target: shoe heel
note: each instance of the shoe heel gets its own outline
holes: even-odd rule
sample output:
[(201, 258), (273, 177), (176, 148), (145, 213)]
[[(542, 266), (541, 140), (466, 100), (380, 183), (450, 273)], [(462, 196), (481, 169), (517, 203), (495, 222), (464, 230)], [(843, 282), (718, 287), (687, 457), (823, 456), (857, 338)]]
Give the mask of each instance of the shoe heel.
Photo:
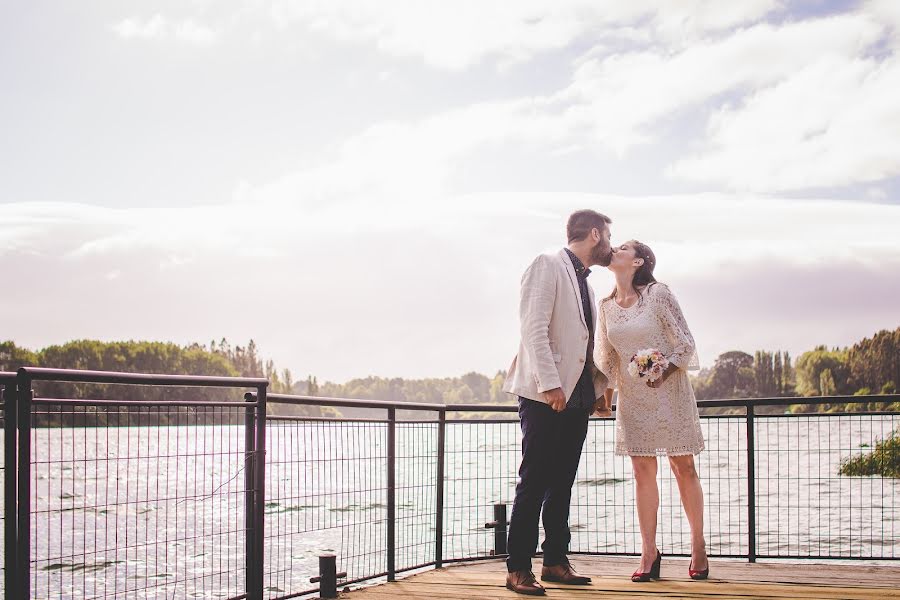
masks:
[(662, 555), (658, 550), (658, 555), (651, 568), (650, 575), (651, 578), (656, 580), (660, 579), (661, 567), (661, 563)]

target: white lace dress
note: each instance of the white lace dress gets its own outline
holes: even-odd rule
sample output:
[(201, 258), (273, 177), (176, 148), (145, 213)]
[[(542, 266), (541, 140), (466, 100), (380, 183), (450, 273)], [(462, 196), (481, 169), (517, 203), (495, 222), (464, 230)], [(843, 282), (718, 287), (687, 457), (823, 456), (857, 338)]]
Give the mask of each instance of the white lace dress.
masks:
[[(629, 308), (621, 308), (612, 298), (600, 301), (594, 364), (608, 377), (610, 386), (618, 389), (616, 416), (616, 454), (634, 456), (682, 455), (697, 454), (705, 448), (700, 425), (698, 409), (687, 371), (699, 369), (695, 343), (676, 298), (667, 286), (658, 282), (642, 290), (642, 298)], [(657, 348), (679, 369), (671, 374), (659, 388), (648, 388), (645, 379), (630, 376), (626, 368), (636, 352), (649, 348)]]

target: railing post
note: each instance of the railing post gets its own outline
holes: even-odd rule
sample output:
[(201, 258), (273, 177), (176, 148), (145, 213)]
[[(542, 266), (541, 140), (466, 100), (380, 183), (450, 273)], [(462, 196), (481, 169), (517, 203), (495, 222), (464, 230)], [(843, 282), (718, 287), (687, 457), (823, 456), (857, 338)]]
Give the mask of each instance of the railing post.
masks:
[(17, 570), (17, 522), (18, 518), (16, 502), (17, 486), (17, 406), (16, 382), (5, 384), (3, 391), (4, 417), (4, 572), (4, 586), (6, 598), (15, 598), (26, 597), (19, 593), (16, 578)]
[(755, 512), (756, 508), (755, 473), (755, 422), (754, 418), (755, 414), (753, 403), (748, 403), (747, 408), (747, 466), (748, 488), (748, 560), (752, 563), (756, 563), (756, 523)]
[(265, 549), (264, 523), (265, 519), (265, 470), (266, 442), (267, 385), (260, 385), (257, 390), (256, 421), (255, 467), (254, 472), (256, 483), (256, 491), (254, 535), (255, 539), (255, 575), (256, 587), (249, 596), (250, 600), (263, 600)]
[(332, 554), (319, 555), (319, 575), (315, 577), (310, 578), (310, 583), (319, 583), (319, 598), (326, 599), (338, 598), (337, 589), (337, 578), (343, 578), (347, 576), (346, 572), (337, 573), (336, 568), (336, 556)]
[(18, 446), (18, 468), (16, 473), (18, 498), (16, 533), (16, 562), (18, 578), (17, 590), (20, 598), (30, 598), (30, 540), (31, 444), (31, 403), (33, 398), (32, 381), (26, 373), (20, 371), (17, 377), (17, 387), (18, 405), (17, 410)]
[(494, 528), (494, 556), (507, 555), (507, 508), (505, 503), (497, 503), (493, 505), (494, 521), (485, 524), (485, 528)]
[(441, 568), (443, 560), (443, 524), (444, 502), (445, 454), (446, 410), (439, 410), (438, 415), (437, 453), (436, 494), (435, 550), (435, 568)]
[(497, 524), (495, 531), (495, 555), (503, 555), (507, 554), (507, 509), (506, 504), (502, 503), (494, 504), (494, 518)]
[(387, 453), (387, 581), (394, 581), (396, 572), (395, 557), (396, 495), (396, 409), (390, 408), (388, 412)]
[[(257, 588), (256, 578), (256, 571), (254, 563), (256, 555), (255, 516), (254, 472), (255, 464), (255, 405), (248, 405), (245, 410), (245, 449), (244, 470), (245, 476), (244, 480), (245, 494), (245, 592), (248, 598), (254, 598), (254, 592)], [(256, 398), (248, 392), (244, 397), (247, 402), (256, 402)]]

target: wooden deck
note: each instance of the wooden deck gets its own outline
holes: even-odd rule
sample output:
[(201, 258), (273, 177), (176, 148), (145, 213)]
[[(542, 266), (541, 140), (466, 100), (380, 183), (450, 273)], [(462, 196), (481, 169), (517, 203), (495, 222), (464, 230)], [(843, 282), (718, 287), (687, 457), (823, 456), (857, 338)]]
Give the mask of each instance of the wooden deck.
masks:
[[(711, 578), (707, 581), (691, 581), (687, 575), (687, 559), (663, 557), (662, 580), (648, 583), (631, 583), (630, 576), (636, 565), (636, 558), (618, 558), (574, 556), (572, 562), (580, 572), (594, 578), (591, 586), (567, 586), (545, 583), (548, 598), (569, 598), (584, 600), (616, 598), (717, 599), (735, 598), (768, 600), (777, 599), (857, 599), (900, 598), (900, 565), (873, 565), (806, 563), (751, 563), (732, 560), (711, 560)], [(461, 564), (424, 572), (400, 580), (341, 593), (340, 597), (346, 600), (425, 600), (470, 599), (507, 600), (528, 597), (516, 595), (505, 588), (505, 565), (502, 561), (493, 560)], [(539, 576), (540, 559), (536, 559), (534, 565)]]

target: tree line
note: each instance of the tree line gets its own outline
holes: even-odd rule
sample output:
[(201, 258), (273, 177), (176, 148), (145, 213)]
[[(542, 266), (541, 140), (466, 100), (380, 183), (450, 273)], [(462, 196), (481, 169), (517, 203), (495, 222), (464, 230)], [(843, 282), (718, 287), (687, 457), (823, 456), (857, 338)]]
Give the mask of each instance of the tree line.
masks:
[[(290, 370), (277, 368), (272, 360), (263, 361), (253, 340), (245, 346), (233, 346), (224, 338), (206, 345), (195, 343), (183, 346), (169, 342), (76, 340), (34, 351), (18, 346), (12, 341), (0, 342), (0, 371), (14, 371), (22, 366), (104, 371), (236, 377), (263, 377), (269, 380), (269, 391), (291, 394), (294, 384)], [(91, 426), (114, 425), (146, 425), (234, 423), (244, 423), (241, 411), (216, 408), (149, 408), (132, 405), (119, 406), (103, 410), (93, 407), (65, 407), (61, 405), (43, 406), (33, 411), (33, 425), (38, 426), (77, 425)], [(34, 381), (32, 387), (38, 398), (194, 402), (243, 402), (244, 389), (76, 383), (52, 381)], [(292, 414), (320, 414), (311, 407), (297, 407)]]
[[(321, 382), (313, 375), (296, 382), (289, 369), (278, 369), (272, 360), (263, 360), (253, 339), (245, 346), (233, 346), (225, 339), (206, 345), (140, 341), (107, 342), (78, 340), (32, 352), (9, 341), (0, 343), (0, 370), (13, 370), (23, 365), (111, 371), (222, 376), (266, 377), (270, 382), (270, 392), (305, 395), (408, 402), (456, 404), (510, 404), (515, 400), (501, 390), (506, 373), (500, 370), (490, 377), (472, 371), (459, 377), (415, 379), (375, 377), (356, 378), (344, 383)], [(788, 352), (759, 350), (752, 354), (737, 350), (722, 353), (711, 367), (691, 376), (697, 399), (889, 394), (896, 393), (900, 372), (900, 328), (880, 332), (847, 348), (817, 347), (793, 359)], [(70, 398), (160, 400), (240, 401), (242, 391), (213, 388), (180, 388), (35, 382), (36, 395), (47, 398)], [(309, 407), (270, 403), (267, 412), (277, 415), (371, 416), (371, 411)], [(799, 403), (791, 406), (791, 411), (900, 410), (900, 404), (873, 403), (857, 404), (836, 403), (817, 407)], [(76, 417), (49, 412), (41, 418), (46, 425), (69, 422)], [(146, 424), (173, 422), (178, 411), (161, 411)], [(404, 411), (405, 418), (430, 418), (434, 416)], [(470, 418), (494, 417), (489, 413), (471, 413)], [(110, 421), (101, 414), (91, 416), (102, 424)], [(784, 407), (767, 407), (768, 411), (781, 412)], [(130, 411), (117, 411), (120, 419)]]
[[(754, 355), (739, 351), (725, 352), (717, 358), (713, 367), (702, 371), (692, 378), (697, 399), (771, 397), (834, 396), (896, 394), (900, 376), (900, 327), (892, 331), (883, 330), (846, 348), (830, 348), (819, 346), (802, 354), (793, 362), (788, 352), (757, 351)], [(790, 407), (793, 412), (891, 410), (900, 410), (900, 403), (862, 403), (850, 404), (838, 402), (819, 406), (806, 405), (799, 403)], [(768, 410), (782, 410), (779, 406)]]

